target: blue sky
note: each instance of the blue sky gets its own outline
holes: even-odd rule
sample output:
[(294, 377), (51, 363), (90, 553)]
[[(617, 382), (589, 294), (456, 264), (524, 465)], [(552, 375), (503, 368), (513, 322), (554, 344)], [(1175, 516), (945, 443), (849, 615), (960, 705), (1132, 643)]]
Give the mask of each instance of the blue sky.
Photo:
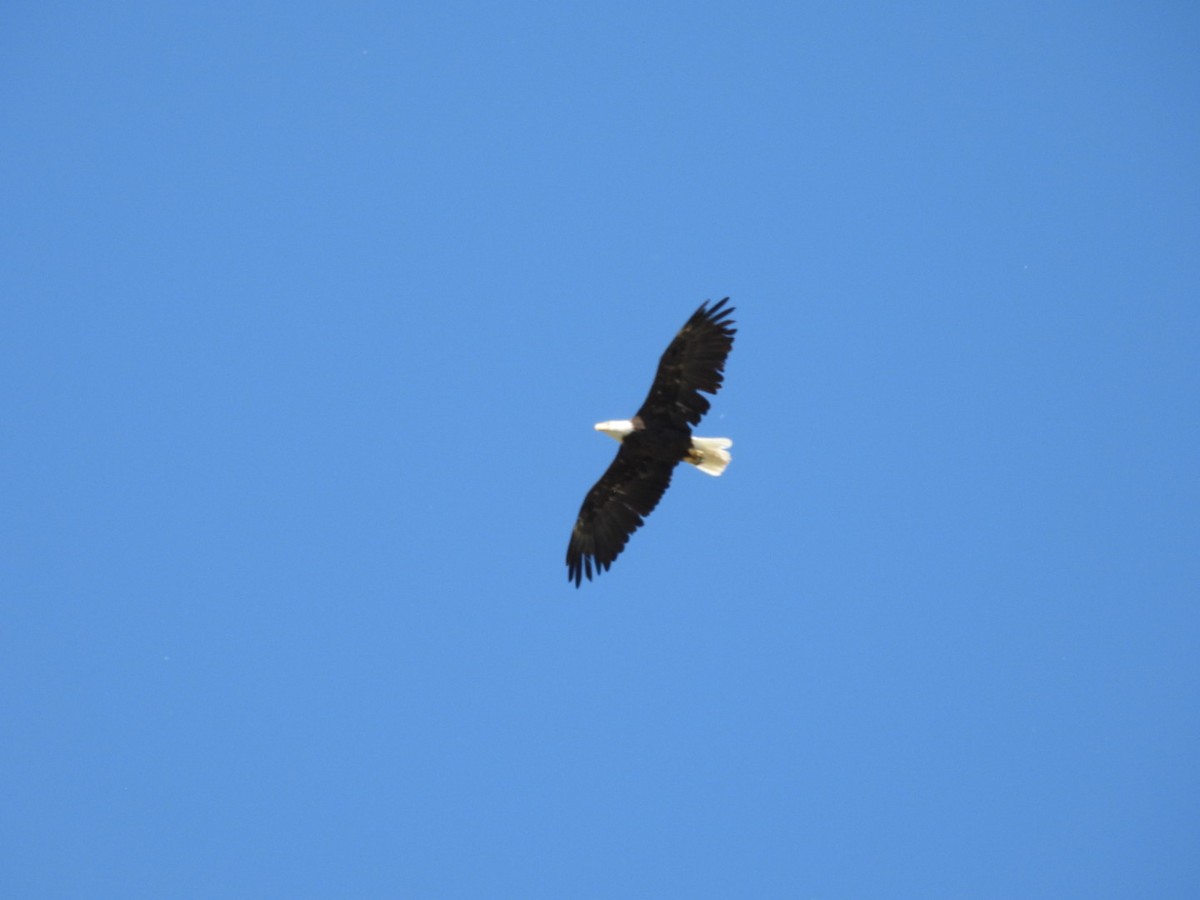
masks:
[[(0, 16), (2, 499), (0, 878), (9, 897), (1185, 897), (1200, 893), (1199, 574), (1200, 14), (1186, 4), (301, 4), (13, 4)], [(685, 470), (610, 573), (577, 591), (566, 582), (565, 543), (581, 499), (616, 450), (591, 424), (635, 411), (666, 343), (701, 300), (732, 296), (740, 328), (723, 389), (699, 433), (733, 437), (734, 464), (719, 481)]]

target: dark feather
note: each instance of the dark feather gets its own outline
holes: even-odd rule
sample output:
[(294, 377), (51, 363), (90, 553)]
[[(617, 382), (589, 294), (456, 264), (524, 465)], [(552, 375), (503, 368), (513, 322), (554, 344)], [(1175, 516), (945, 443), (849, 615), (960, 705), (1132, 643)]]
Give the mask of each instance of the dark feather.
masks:
[(736, 333), (729, 318), (734, 309), (726, 306), (728, 296), (709, 308), (707, 301), (693, 314), (662, 355), (650, 392), (637, 414), (649, 427), (652, 423), (680, 427), (698, 424), (710, 407), (709, 401), (701, 392), (716, 394), (723, 382), (723, 369)]
[(630, 449), (628, 444), (623, 443), (614, 461), (585, 498), (569, 542), (566, 559), (570, 578), (578, 587), (584, 575), (591, 581), (594, 566), (596, 574), (608, 569), (623, 549), (629, 538), (643, 523), (644, 518), (655, 508), (669, 484), (675, 464), (649, 458)]

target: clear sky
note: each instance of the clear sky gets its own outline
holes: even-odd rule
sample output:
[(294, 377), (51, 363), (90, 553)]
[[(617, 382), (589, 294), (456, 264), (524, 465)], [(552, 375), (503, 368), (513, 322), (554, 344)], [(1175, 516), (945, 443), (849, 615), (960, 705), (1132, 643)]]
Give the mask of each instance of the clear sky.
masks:
[[(1180, 898), (1200, 895), (1200, 15), (1187, 3), (47, 4), (11, 2), (0, 16), (0, 455), (0, 773), (0, 884), (6, 897), (396, 897)], [(733, 464), (720, 480), (686, 469), (610, 572), (577, 590), (567, 582), (563, 553), (579, 503), (617, 448), (591, 425), (635, 411), (666, 343), (702, 300), (732, 296), (739, 329), (724, 388), (698, 433), (734, 438)]]

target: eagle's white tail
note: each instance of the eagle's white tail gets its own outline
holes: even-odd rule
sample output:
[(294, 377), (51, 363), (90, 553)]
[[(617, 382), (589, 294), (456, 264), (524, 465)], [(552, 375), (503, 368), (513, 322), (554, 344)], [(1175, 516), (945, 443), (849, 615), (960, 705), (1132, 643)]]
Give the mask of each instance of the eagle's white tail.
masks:
[(691, 450), (685, 460), (696, 467), (701, 471), (713, 476), (720, 476), (731, 461), (731, 457), (726, 448), (732, 447), (732, 440), (724, 438), (711, 438), (693, 437)]

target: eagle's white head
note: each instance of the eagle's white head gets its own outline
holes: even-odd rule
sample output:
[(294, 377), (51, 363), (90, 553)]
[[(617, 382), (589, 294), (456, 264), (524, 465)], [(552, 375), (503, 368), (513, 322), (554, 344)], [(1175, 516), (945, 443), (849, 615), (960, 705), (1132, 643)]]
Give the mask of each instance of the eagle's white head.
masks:
[(594, 426), (595, 430), (599, 431), (611, 437), (620, 442), (627, 436), (635, 430), (633, 422), (629, 420), (613, 420), (598, 423)]

